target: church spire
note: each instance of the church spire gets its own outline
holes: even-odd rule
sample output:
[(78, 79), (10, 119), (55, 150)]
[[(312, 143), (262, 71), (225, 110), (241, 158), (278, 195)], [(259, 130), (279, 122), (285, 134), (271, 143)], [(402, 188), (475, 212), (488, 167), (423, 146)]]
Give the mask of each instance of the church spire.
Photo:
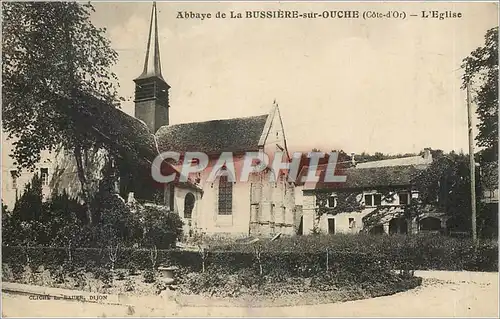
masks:
[(156, 1), (153, 1), (153, 4), (151, 14), (149, 32), (145, 58), (144, 69), (142, 73), (138, 78), (139, 79), (147, 78), (152, 77), (157, 77), (163, 80), (161, 72), (160, 54), (159, 50), (158, 27), (157, 14)]
[(159, 46), (156, 2), (153, 2), (149, 32), (143, 73), (134, 80), (135, 84), (135, 117), (143, 121), (148, 127), (150, 131), (154, 133), (162, 126), (169, 124), (169, 91), (170, 87), (163, 78), (161, 71)]

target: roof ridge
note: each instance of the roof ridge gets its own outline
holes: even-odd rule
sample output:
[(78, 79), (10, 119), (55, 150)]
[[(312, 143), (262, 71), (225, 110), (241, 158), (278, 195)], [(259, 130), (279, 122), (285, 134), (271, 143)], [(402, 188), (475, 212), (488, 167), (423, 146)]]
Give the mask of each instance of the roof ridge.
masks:
[(215, 119), (203, 121), (190, 122), (174, 124), (168, 125), (171, 126), (181, 125), (194, 124), (201, 123), (216, 122), (233, 120), (246, 119), (255, 118), (259, 117), (268, 116), (268, 114), (262, 114), (260, 115), (248, 116), (244, 117), (240, 117), (221, 119)]
[(397, 159), (403, 159), (412, 158), (423, 157), (420, 155), (415, 155), (411, 156), (397, 157), (389, 158), (385, 158), (381, 160), (367, 161), (362, 163), (369, 163), (378, 162), (389, 161)]
[(240, 117), (223, 119), (216, 119), (203, 121), (191, 122), (182, 123), (165, 125), (161, 126), (157, 131), (158, 132), (163, 129), (167, 129), (173, 127), (177, 127), (185, 125), (199, 124), (206, 123), (215, 122), (219, 122), (235, 120), (241, 120), (257, 118), (266, 116), (266, 117), (270, 114), (263, 114), (259, 115), (249, 116), (244, 117)]

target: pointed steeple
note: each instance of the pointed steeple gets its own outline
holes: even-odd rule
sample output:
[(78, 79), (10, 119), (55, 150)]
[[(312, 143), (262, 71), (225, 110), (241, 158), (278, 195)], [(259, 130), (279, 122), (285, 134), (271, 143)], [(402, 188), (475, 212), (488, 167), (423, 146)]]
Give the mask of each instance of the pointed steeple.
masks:
[(152, 77), (157, 77), (163, 80), (161, 69), (160, 54), (159, 49), (158, 26), (157, 14), (156, 1), (154, 1), (152, 8), (150, 22), (149, 33), (147, 45), (143, 72), (137, 79), (142, 79)]
[(158, 27), (156, 3), (153, 2), (150, 25), (143, 72), (139, 77), (134, 80), (135, 84), (135, 117), (143, 121), (154, 134), (161, 126), (169, 125), (169, 91), (170, 87), (163, 77), (161, 73), (160, 54), (159, 50)]

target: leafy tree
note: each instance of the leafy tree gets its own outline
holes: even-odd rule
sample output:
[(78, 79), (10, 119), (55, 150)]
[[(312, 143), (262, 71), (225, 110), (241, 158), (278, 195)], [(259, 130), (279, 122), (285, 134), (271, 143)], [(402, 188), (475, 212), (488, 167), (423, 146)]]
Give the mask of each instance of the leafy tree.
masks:
[(46, 203), (46, 208), (43, 216), (42, 217), (42, 222), (47, 225), (47, 232), (51, 244), (59, 247), (64, 246), (77, 246), (79, 233), (83, 226), (86, 219), (84, 207), (75, 199), (69, 197), (65, 191), (61, 194), (53, 194), (50, 201)]
[(2, 238), (4, 243), (15, 245), (20, 245), (27, 246), (37, 244), (43, 244), (47, 243), (47, 226), (41, 222), (45, 207), (43, 202), (42, 185), (41, 180), (36, 174), (30, 183), (27, 184), (21, 197), (17, 200), (12, 213), (8, 213), (3, 216), (2, 223)]
[(27, 221), (40, 220), (44, 210), (43, 200), (42, 183), (41, 179), (35, 174), (32, 179), (30, 183), (27, 184), (22, 195), (16, 202), (13, 209), (13, 217), (20, 221)]
[(463, 89), (469, 82), (471, 87), (476, 88), (475, 104), (477, 105), (477, 114), (479, 119), (478, 128), (479, 132), (476, 138), (478, 146), (486, 148), (481, 154), (484, 161), (498, 161), (498, 80), (499, 65), (498, 52), (498, 27), (494, 27), (486, 32), (484, 45), (476, 49), (467, 57), (463, 61), (462, 67), (464, 71), (463, 79)]
[[(2, 44), (2, 105), (3, 125), (10, 138), (15, 138), (13, 156), (19, 168), (32, 169), (39, 160), (42, 151), (52, 151), (59, 146), (73, 153), (75, 158), (84, 201), (87, 206), (90, 202), (90, 196), (86, 181), (85, 167), (87, 151), (92, 148), (99, 148), (92, 130), (78, 125), (76, 114), (84, 114), (91, 98), (98, 98), (114, 106), (119, 99), (116, 90), (116, 76), (109, 70), (117, 60), (117, 54), (110, 46), (110, 41), (104, 37), (105, 30), (97, 28), (91, 23), (90, 16), (94, 9), (91, 5), (74, 2), (2, 2), (2, 25), (3, 29)], [(87, 207), (88, 220), (91, 221), (90, 209)]]
[(10, 244), (10, 243), (14, 242), (15, 231), (13, 223), (12, 212), (8, 210), (8, 207), (2, 203), (2, 245)]
[(126, 203), (118, 195), (105, 192), (97, 195), (93, 209), (95, 211), (95, 218), (98, 222), (95, 226), (95, 243), (101, 247), (115, 247), (119, 245), (129, 246), (138, 242), (141, 238), (141, 230), (139, 217), (134, 214)]
[[(413, 181), (416, 189), (419, 193), (419, 200), (407, 208), (408, 217), (412, 217), (418, 214), (437, 207), (439, 211), (444, 213), (450, 217), (452, 222), (451, 227), (464, 231), (470, 231), (471, 223), (470, 210), (471, 212), (470, 179), (469, 160), (467, 155), (450, 152), (452, 153), (442, 155), (435, 158), (428, 168), (415, 175)], [(476, 191), (480, 192), (480, 186), (478, 182), (476, 186)]]

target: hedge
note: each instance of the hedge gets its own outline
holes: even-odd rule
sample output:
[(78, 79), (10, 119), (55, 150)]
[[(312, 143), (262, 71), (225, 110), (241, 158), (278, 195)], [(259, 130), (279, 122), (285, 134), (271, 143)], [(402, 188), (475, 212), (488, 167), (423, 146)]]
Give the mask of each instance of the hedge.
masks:
[[(294, 252), (287, 252), (279, 253), (267, 252), (261, 253), (260, 262), (253, 253), (233, 251), (210, 251), (206, 253), (204, 262), (206, 267), (217, 268), (224, 272), (232, 273), (247, 268), (256, 268), (261, 265), (265, 273), (273, 272), (277, 270), (295, 276), (307, 276), (326, 268), (327, 259), (329, 270), (343, 269), (355, 272), (381, 266), (383, 261), (375, 256), (362, 253), (354, 253), (332, 252), (321, 254)], [(37, 267), (41, 265), (47, 268), (54, 268), (69, 262), (69, 253), (65, 248), (4, 246), (2, 250), (3, 258), (2, 262), (11, 265), (23, 265), (29, 261), (29, 265)], [(203, 267), (203, 259), (201, 254), (197, 252), (176, 250), (157, 250), (156, 265), (166, 264), (171, 265), (176, 265), (191, 271), (201, 271)], [(94, 248), (76, 248), (71, 250), (71, 266), (78, 268), (107, 267), (111, 265), (109, 250)], [(151, 251), (146, 249), (122, 249), (115, 263), (115, 268), (126, 268), (135, 267), (142, 270), (152, 268), (152, 262), (150, 257)]]
[[(339, 235), (300, 236), (283, 238), (275, 241), (266, 240), (260, 241), (261, 247), (267, 252), (282, 253), (288, 251), (315, 254), (323, 254), (327, 250), (331, 253), (336, 252), (371, 255), (376, 259), (389, 263), (395, 269), (410, 265), (417, 270), (443, 270), (498, 271), (498, 242), (488, 241), (481, 242), (475, 246), (469, 238), (453, 238), (448, 236), (427, 234), (378, 236), (366, 234)], [(251, 253), (255, 248), (249, 245), (225, 241), (218, 241), (211, 243), (212, 249)]]
[[(396, 269), (498, 271), (498, 245), (485, 243), (475, 246), (468, 240), (451, 238), (442, 236), (357, 236), (307, 236), (295, 238), (283, 238), (275, 242), (265, 241), (253, 245), (233, 244), (214, 244), (207, 250), (203, 259), (202, 254), (195, 251), (167, 250), (157, 250), (156, 266), (163, 264), (173, 264), (191, 271), (200, 271), (203, 267), (220, 269), (220, 271), (231, 273), (247, 268), (262, 269), (262, 273), (280, 272), (292, 276), (307, 276), (321, 270), (347, 271), (353, 273), (359, 273), (365, 271), (381, 271)], [(58, 267), (69, 260), (68, 251), (63, 248), (41, 247), (22, 247), (2, 246), (3, 263), (13, 265), (24, 265), (29, 257), (30, 265), (43, 265), (47, 267)], [(110, 266), (109, 250), (93, 248), (73, 248), (71, 252), (71, 264), (75, 267), (88, 267)], [(114, 268), (130, 268), (147, 269), (152, 267), (151, 250), (126, 248), (120, 251)]]

